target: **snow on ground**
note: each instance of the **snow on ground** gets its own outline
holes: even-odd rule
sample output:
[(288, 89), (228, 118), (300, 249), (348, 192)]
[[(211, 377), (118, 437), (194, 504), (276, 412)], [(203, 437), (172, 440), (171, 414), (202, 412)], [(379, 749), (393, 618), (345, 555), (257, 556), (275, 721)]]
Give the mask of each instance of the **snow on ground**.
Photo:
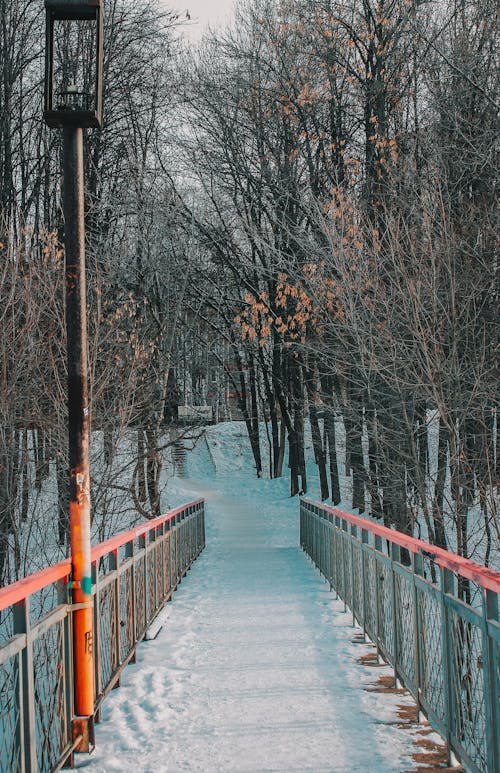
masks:
[(288, 480), (259, 480), (253, 476), (247, 453), (238, 438), (239, 424), (215, 429), (189, 456), (188, 479), (169, 481), (172, 505), (201, 496), (206, 498), (207, 546), (160, 616), (163, 627), (157, 638), (139, 645), (137, 663), (125, 668), (121, 686), (103, 703), (103, 721), (96, 727), (96, 749), (90, 757), (77, 755), (77, 766), (91, 773), (115, 771), (233, 773), (296, 773), (303, 771), (338, 773), (398, 773), (411, 767), (411, 734), (397, 727), (396, 704), (409, 703), (409, 698), (365, 691), (364, 687), (389, 669), (370, 669), (356, 661), (370, 650), (369, 645), (353, 643), (352, 620), (298, 545), (298, 502), (288, 497)]

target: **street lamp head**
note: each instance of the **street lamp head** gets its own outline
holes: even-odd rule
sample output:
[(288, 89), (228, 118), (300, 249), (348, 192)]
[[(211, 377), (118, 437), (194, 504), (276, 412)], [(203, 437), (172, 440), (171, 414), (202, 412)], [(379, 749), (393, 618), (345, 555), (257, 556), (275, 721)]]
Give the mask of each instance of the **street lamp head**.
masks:
[(45, 0), (46, 16), (45, 93), (44, 106), (44, 119), (50, 127), (102, 127), (103, 18), (103, 0)]

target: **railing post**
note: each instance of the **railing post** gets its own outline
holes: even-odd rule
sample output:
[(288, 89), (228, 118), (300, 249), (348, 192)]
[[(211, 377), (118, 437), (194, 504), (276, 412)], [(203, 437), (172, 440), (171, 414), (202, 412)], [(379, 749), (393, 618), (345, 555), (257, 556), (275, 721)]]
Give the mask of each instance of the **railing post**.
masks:
[(352, 622), (353, 628), (355, 625), (355, 608), (356, 604), (355, 599), (356, 599), (355, 588), (355, 579), (354, 556), (355, 553), (354, 548), (354, 542), (357, 537), (357, 527), (351, 524), (350, 528), (351, 558), (351, 592), (352, 614)]
[(341, 523), (341, 531), (340, 535), (341, 543), (341, 549), (342, 557), (341, 555), (342, 567), (343, 589), (344, 611), (345, 613), (347, 610), (347, 577), (346, 560), (345, 537), (344, 535), (347, 529), (346, 523), (342, 518)]
[(499, 632), (499, 608), (498, 595), (486, 589), (483, 598), (483, 629), (482, 633), (483, 641), (483, 649), (484, 697), (488, 770), (496, 771), (500, 770), (500, 715), (499, 698), (500, 688), (499, 679), (500, 665), (497, 661), (500, 649), (500, 644), (495, 643), (489, 629), (490, 625)]
[(20, 664), (19, 684), (20, 712), (23, 739), (24, 765), (24, 772), (29, 773), (36, 773), (38, 768), (36, 753), (36, 730), (34, 684), (33, 646), (30, 632), (30, 622), (29, 599), (25, 598), (14, 606), (14, 634), (26, 634), (26, 645), (18, 656)]
[(450, 634), (448, 609), (445, 599), (447, 593), (453, 593), (454, 584), (452, 572), (448, 569), (440, 567), (441, 583), (440, 603), (441, 611), (442, 637), (442, 658), (443, 680), (443, 694), (445, 717), (445, 731), (447, 747), (447, 763), (451, 764), (451, 719), (453, 714), (452, 697), (451, 672), (451, 661), (450, 663), (452, 641)]
[(160, 525), (160, 543), (161, 547), (160, 549), (161, 571), (161, 593), (162, 601), (164, 600), (166, 595), (165, 580), (165, 522)]
[[(149, 532), (149, 541), (150, 545), (149, 550), (149, 555), (151, 558), (149, 565), (148, 574), (153, 573), (154, 577), (153, 588), (153, 615), (158, 608), (157, 576), (158, 564), (156, 530), (154, 529)], [(148, 601), (150, 595), (151, 581), (151, 577), (149, 577), (148, 592)], [(147, 624), (149, 624), (151, 617), (151, 609), (147, 615)]]
[(332, 559), (333, 539), (333, 534), (334, 530), (332, 526), (332, 516), (329, 512), (328, 525), (328, 543), (327, 547), (328, 555), (328, 579), (330, 590), (332, 589), (333, 579), (333, 563)]
[[(379, 560), (377, 554), (375, 552), (375, 602), (376, 606), (375, 613), (376, 644), (378, 654), (380, 651), (380, 591), (379, 568)], [(376, 535), (374, 537), (374, 543), (375, 551), (382, 552), (382, 541), (380, 536)]]
[[(64, 680), (65, 713), (67, 740), (69, 740), (72, 736), (73, 698), (73, 674), (72, 623), (72, 613), (68, 610), (63, 622), (63, 658)], [(68, 604), (70, 600), (69, 594), (68, 581), (57, 583), (58, 593), (58, 600), (59, 604)], [(73, 750), (63, 764), (63, 767), (74, 767), (74, 753)]]
[[(119, 552), (117, 548), (109, 554), (110, 570), (117, 572), (113, 583), (114, 587), (114, 620), (115, 640), (113, 643), (114, 649), (115, 667), (119, 666), (121, 661), (120, 654), (120, 641), (121, 637), (120, 630), (120, 585), (119, 562)], [(119, 686), (119, 679), (116, 685)]]
[[(136, 610), (135, 569), (134, 546), (133, 541), (130, 541), (125, 544), (125, 559), (132, 559), (130, 566), (131, 566), (130, 575), (130, 586), (129, 590), (131, 601), (131, 612), (132, 620), (127, 620), (128, 631), (132, 631), (132, 641), (131, 646), (134, 647), (136, 640)], [(131, 659), (131, 662), (135, 662), (135, 652)], [(128, 604), (127, 607), (127, 615), (128, 611)], [(129, 652), (125, 654), (128, 656)]]
[[(139, 549), (143, 549), (143, 578), (142, 582), (143, 590), (142, 607), (141, 628), (136, 633), (137, 640), (139, 640), (140, 633), (145, 629), (147, 621), (148, 590), (148, 573), (147, 575), (148, 567), (147, 542), (146, 534), (143, 534), (138, 537)], [(137, 614), (137, 608), (136, 610), (136, 616)]]
[(390, 553), (391, 561), (390, 565), (391, 571), (391, 592), (393, 611), (393, 656), (394, 660), (393, 664), (395, 684), (397, 684), (398, 678), (398, 667), (399, 663), (398, 654), (398, 638), (399, 634), (398, 625), (397, 602), (396, 574), (394, 566), (394, 563), (401, 563), (401, 550), (399, 546), (394, 543), (390, 543)]
[(362, 528), (361, 537), (361, 543), (360, 547), (361, 555), (361, 565), (362, 587), (362, 617), (363, 615), (362, 623), (364, 636), (366, 637), (366, 588), (365, 565), (365, 557), (368, 555), (366, 550), (363, 546), (369, 544), (369, 532)]
[(419, 621), (418, 590), (416, 580), (417, 576), (423, 577), (423, 557), (415, 553), (413, 555), (413, 593), (414, 615), (414, 662), (415, 684), (415, 697), (417, 709), (417, 721), (420, 721), (421, 707), (421, 667), (420, 644)]
[[(100, 696), (101, 690), (100, 665), (100, 603), (99, 572), (97, 562), (92, 562), (91, 571), (94, 598), (93, 611), (93, 624), (94, 636), (93, 640), (94, 656), (94, 680), (96, 696)], [(96, 721), (100, 722), (100, 711), (97, 711)]]

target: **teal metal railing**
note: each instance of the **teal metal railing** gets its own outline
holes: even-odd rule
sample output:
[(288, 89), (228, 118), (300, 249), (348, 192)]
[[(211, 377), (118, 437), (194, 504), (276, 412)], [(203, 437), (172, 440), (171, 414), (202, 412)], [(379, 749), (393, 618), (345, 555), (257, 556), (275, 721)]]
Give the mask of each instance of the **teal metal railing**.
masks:
[(500, 634), (499, 611), (500, 574), (446, 551), (373, 522), (309, 500), (300, 502), (300, 544), (339, 596), (352, 611), (353, 617), (376, 646), (381, 656), (394, 668), (395, 676), (415, 698), (418, 708), (447, 742), (448, 748), (471, 773), (500, 773)]

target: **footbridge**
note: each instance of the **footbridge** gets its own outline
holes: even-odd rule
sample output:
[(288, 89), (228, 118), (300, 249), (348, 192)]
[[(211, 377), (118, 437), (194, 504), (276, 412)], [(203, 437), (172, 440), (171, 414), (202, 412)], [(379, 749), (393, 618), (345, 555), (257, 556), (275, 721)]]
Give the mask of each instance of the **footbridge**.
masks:
[[(305, 499), (300, 503), (300, 546), (316, 567), (304, 558), (304, 553), (270, 533), (268, 513), (219, 498), (216, 490), (207, 497), (217, 522), (202, 561), (194, 562), (205, 546), (205, 500), (197, 500), (95, 546), (92, 553), (94, 630), (89, 640), (95, 662), (95, 749), (91, 756), (76, 753), (82, 741), (73, 708), (72, 616), (70, 562), (66, 560), (0, 590), (0, 772), (49, 771), (76, 765), (90, 771), (260, 771), (310, 771), (390, 773), (435, 768), (416, 768), (415, 741), (435, 730), (443, 739), (442, 767), (459, 762), (472, 773), (497, 773), (500, 769), (500, 673), (499, 574), (373, 522)], [(163, 630), (152, 639), (153, 625)], [(178, 588), (173, 605), (166, 605)]]

